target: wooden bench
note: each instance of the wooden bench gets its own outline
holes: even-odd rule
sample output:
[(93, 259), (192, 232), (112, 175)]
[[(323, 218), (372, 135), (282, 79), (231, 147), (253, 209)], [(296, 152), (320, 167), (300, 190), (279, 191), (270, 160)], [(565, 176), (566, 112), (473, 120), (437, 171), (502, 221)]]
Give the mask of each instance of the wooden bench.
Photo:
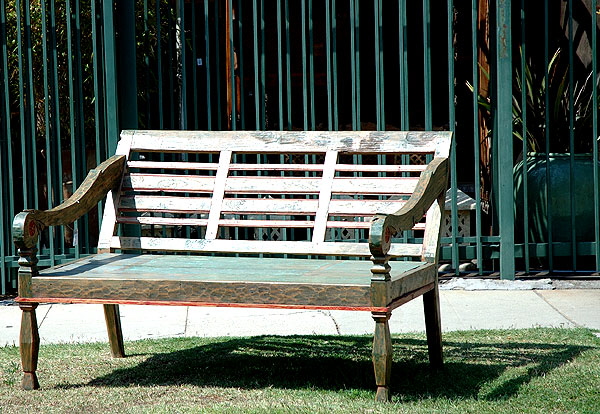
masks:
[[(118, 304), (132, 304), (358, 310), (371, 312), (375, 322), (373, 360), (378, 400), (388, 400), (392, 350), (388, 321), (393, 309), (423, 294), (430, 363), (438, 368), (443, 363), (437, 277), (440, 230), (447, 184), (448, 156), (452, 135), (448, 132), (271, 132), (124, 131), (115, 154), (92, 171), (70, 199), (48, 211), (26, 210), (14, 218), (13, 235), (20, 257), (18, 302), (23, 312), (20, 339), (23, 375), (22, 387), (29, 390), (40, 387), (36, 375), (39, 341), (35, 310), (38, 303), (80, 303), (103, 304), (112, 356), (124, 356)], [(100, 202), (107, 196), (98, 245), (98, 254), (44, 270), (38, 269), (36, 254), (40, 234), (46, 227), (72, 223)]]

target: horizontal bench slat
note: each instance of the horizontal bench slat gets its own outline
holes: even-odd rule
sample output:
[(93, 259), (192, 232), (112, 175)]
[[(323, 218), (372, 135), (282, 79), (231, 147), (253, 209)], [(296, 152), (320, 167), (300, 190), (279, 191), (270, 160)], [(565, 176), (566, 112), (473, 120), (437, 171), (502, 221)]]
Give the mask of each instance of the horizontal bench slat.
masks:
[[(240, 194), (314, 194), (319, 192), (321, 179), (299, 177), (291, 178), (284, 177), (280, 178), (262, 177), (229, 177), (225, 185), (226, 192)], [(356, 195), (360, 194), (369, 195), (404, 194), (411, 194), (416, 186), (418, 178), (396, 178), (390, 177), (382, 178), (345, 178), (337, 177), (333, 179), (331, 192), (335, 194), (347, 194)]]
[(132, 136), (131, 149), (141, 151), (188, 153), (194, 152), (203, 153), (225, 150), (240, 152), (256, 153), (258, 148), (260, 152), (286, 153), (305, 152), (323, 153), (328, 150), (350, 153), (434, 153), (446, 147), (437, 143), (448, 141), (450, 133), (445, 131), (330, 131), (167, 131), (123, 131), (122, 136)]
[[(274, 219), (270, 220), (250, 219), (220, 219), (217, 224), (221, 227), (274, 228), (310, 228), (314, 227), (314, 221), (308, 220), (280, 220)], [(152, 225), (161, 226), (206, 226), (209, 220), (205, 219), (183, 218), (143, 216), (141, 217), (121, 217), (117, 218), (117, 223), (128, 224)], [(326, 228), (360, 229), (370, 229), (370, 218), (363, 221), (345, 220), (332, 221), (332, 220), (327, 221)], [(418, 223), (413, 228), (413, 230), (424, 230), (424, 224)]]
[(163, 217), (156, 217), (149, 216), (145, 217), (118, 217), (117, 220), (118, 223), (127, 224), (143, 224), (147, 225), (170, 226), (206, 226), (208, 222), (208, 219), (181, 218)]
[[(216, 252), (250, 254), (256, 254), (260, 253), (273, 254), (345, 256), (371, 257), (371, 254), (367, 243), (333, 242), (322, 242), (318, 243), (297, 241), (271, 241), (207, 239), (187, 239), (113, 236), (111, 240), (111, 248), (129, 250), (168, 251), (177, 252), (204, 252), (209, 253)], [(390, 256), (394, 257), (413, 256), (421, 256), (423, 246), (415, 244), (394, 243), (390, 250)]]
[(135, 196), (123, 196), (120, 200), (120, 210), (125, 211), (151, 212), (164, 213), (206, 213), (210, 210), (211, 198), (205, 197), (183, 197), (161, 196), (137, 195)]
[[(225, 183), (225, 193), (233, 194), (319, 194), (321, 178), (295, 177), (251, 177), (237, 176), (235, 177), (228, 177)], [(124, 177), (123, 186), (124, 190), (178, 192), (203, 193), (212, 192), (215, 184), (215, 177), (186, 175), (186, 176), (163, 174), (150, 174), (132, 173)], [(338, 194), (362, 194), (375, 195), (398, 194), (410, 194), (414, 191), (418, 178), (408, 177), (399, 178), (395, 177), (355, 178), (335, 177), (332, 184), (332, 192)]]
[(124, 176), (122, 187), (125, 190), (148, 191), (182, 192), (201, 193), (208, 193), (214, 190), (215, 176), (197, 176), (191, 175), (183, 176), (164, 174), (150, 174), (132, 173)]
[[(224, 214), (275, 214), (298, 215), (314, 215), (318, 206), (318, 199), (287, 199), (267, 198), (261, 199), (239, 198), (225, 198), (220, 211)], [(120, 201), (120, 210), (125, 211), (168, 213), (184, 213), (197, 214), (209, 212), (211, 199), (206, 197), (180, 197), (137, 195), (122, 197)], [(329, 215), (336, 216), (369, 216), (379, 213), (388, 214), (396, 211), (402, 207), (404, 200), (367, 200), (331, 199), (329, 209)]]
[[(166, 170), (217, 171), (218, 163), (178, 162), (150, 161), (128, 161), (127, 166), (130, 168), (149, 169)], [(318, 172), (323, 170), (323, 164), (312, 164), (266, 163), (262, 164), (232, 163), (229, 168), (230, 171), (280, 171), (293, 172), (297, 171), (306, 172)], [(417, 164), (411, 165), (367, 165), (337, 164), (336, 171), (343, 172), (382, 172), (391, 173), (414, 172), (422, 172), (426, 166)]]
[(187, 162), (172, 162), (150, 161), (128, 161), (127, 164), (128, 168), (150, 169), (171, 170), (199, 170), (203, 171), (208, 170), (208, 171), (212, 170), (216, 171), (219, 163), (209, 163)]

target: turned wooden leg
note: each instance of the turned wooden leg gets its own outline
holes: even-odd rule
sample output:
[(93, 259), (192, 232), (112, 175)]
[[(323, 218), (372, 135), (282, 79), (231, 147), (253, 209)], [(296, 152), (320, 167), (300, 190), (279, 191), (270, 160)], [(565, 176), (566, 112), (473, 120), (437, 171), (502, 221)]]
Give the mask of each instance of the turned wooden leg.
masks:
[(428, 349), (430, 364), (435, 369), (441, 369), (443, 365), (442, 336), (441, 329), (439, 294), (437, 282), (434, 288), (423, 295), (423, 299), (425, 318)]
[(373, 312), (372, 315), (376, 323), (373, 346), (372, 357), (377, 388), (376, 401), (389, 401), (390, 397), (389, 392), (389, 385), (391, 376), (392, 356), (392, 348), (391, 339), (388, 321), (391, 315), (389, 312)]
[(120, 316), (118, 305), (106, 304), (104, 305), (104, 311), (107, 328), (110, 347), (112, 356), (115, 357), (121, 358), (125, 357), (123, 339)]
[(37, 321), (35, 309), (39, 306), (36, 302), (29, 304), (19, 304), (22, 311), (22, 317), (20, 335), (20, 350), (23, 372), (23, 376), (21, 385), (23, 389), (28, 390), (39, 389), (39, 384), (36, 373), (40, 341), (39, 337)]

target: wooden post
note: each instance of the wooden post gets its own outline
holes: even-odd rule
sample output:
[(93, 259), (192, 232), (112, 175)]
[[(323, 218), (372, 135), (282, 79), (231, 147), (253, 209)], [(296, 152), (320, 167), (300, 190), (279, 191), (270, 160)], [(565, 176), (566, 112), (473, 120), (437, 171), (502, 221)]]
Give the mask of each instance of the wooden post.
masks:
[(442, 336), (441, 329), (440, 309), (439, 298), (439, 291), (437, 277), (433, 289), (427, 292), (423, 295), (423, 299), (425, 319), (429, 358), (431, 366), (435, 369), (441, 369), (443, 365)]
[(392, 357), (392, 350), (391, 337), (388, 322), (392, 312), (373, 312), (372, 315), (376, 323), (373, 345), (372, 357), (377, 388), (375, 399), (377, 401), (389, 401), (390, 398), (389, 387), (391, 377)]
[(110, 304), (104, 304), (104, 311), (111, 353), (112, 357), (121, 358), (125, 357), (123, 338), (121, 326), (120, 315), (118, 305)]
[[(376, 323), (373, 343), (372, 358), (377, 389), (375, 397), (376, 401), (389, 401), (390, 398), (389, 387), (391, 375), (392, 355), (392, 350), (391, 339), (388, 321), (391, 316), (391, 311), (385, 312), (372, 312), (372, 316)], [(389, 257), (372, 257), (373, 265), (371, 269), (372, 273), (371, 286), (371, 298), (373, 306), (384, 307), (388, 306), (390, 301), (390, 283), (391, 277), (389, 273), (391, 269), (388, 263)]]
[(24, 390), (32, 390), (40, 388), (36, 373), (39, 349), (39, 342), (40, 344), (38, 329), (36, 314), (35, 310), (39, 304), (35, 303), (23, 303), (19, 305), (23, 312), (22, 316), (20, 336), (20, 350), (23, 372), (23, 376), (21, 385)]

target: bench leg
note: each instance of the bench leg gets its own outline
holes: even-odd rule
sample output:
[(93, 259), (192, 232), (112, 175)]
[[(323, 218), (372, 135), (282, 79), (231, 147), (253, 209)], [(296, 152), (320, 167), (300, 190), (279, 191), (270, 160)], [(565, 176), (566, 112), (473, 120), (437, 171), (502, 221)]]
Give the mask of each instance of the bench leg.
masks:
[(39, 337), (36, 313), (37, 303), (19, 304), (22, 311), (22, 317), (20, 335), (20, 352), (23, 372), (23, 376), (21, 385), (24, 390), (32, 390), (40, 388), (36, 373), (40, 341)]
[(104, 305), (104, 311), (107, 328), (111, 354), (114, 357), (122, 358), (125, 357), (123, 339), (120, 316), (118, 305), (108, 304)]
[(392, 346), (389, 325), (390, 312), (373, 312), (372, 315), (376, 323), (373, 345), (372, 357), (377, 388), (376, 401), (389, 401), (390, 397), (389, 392), (389, 385), (391, 376), (392, 356)]
[(443, 365), (442, 338), (440, 313), (439, 292), (437, 283), (436, 283), (434, 288), (423, 295), (423, 299), (425, 318), (428, 349), (430, 364), (435, 369), (441, 369)]

